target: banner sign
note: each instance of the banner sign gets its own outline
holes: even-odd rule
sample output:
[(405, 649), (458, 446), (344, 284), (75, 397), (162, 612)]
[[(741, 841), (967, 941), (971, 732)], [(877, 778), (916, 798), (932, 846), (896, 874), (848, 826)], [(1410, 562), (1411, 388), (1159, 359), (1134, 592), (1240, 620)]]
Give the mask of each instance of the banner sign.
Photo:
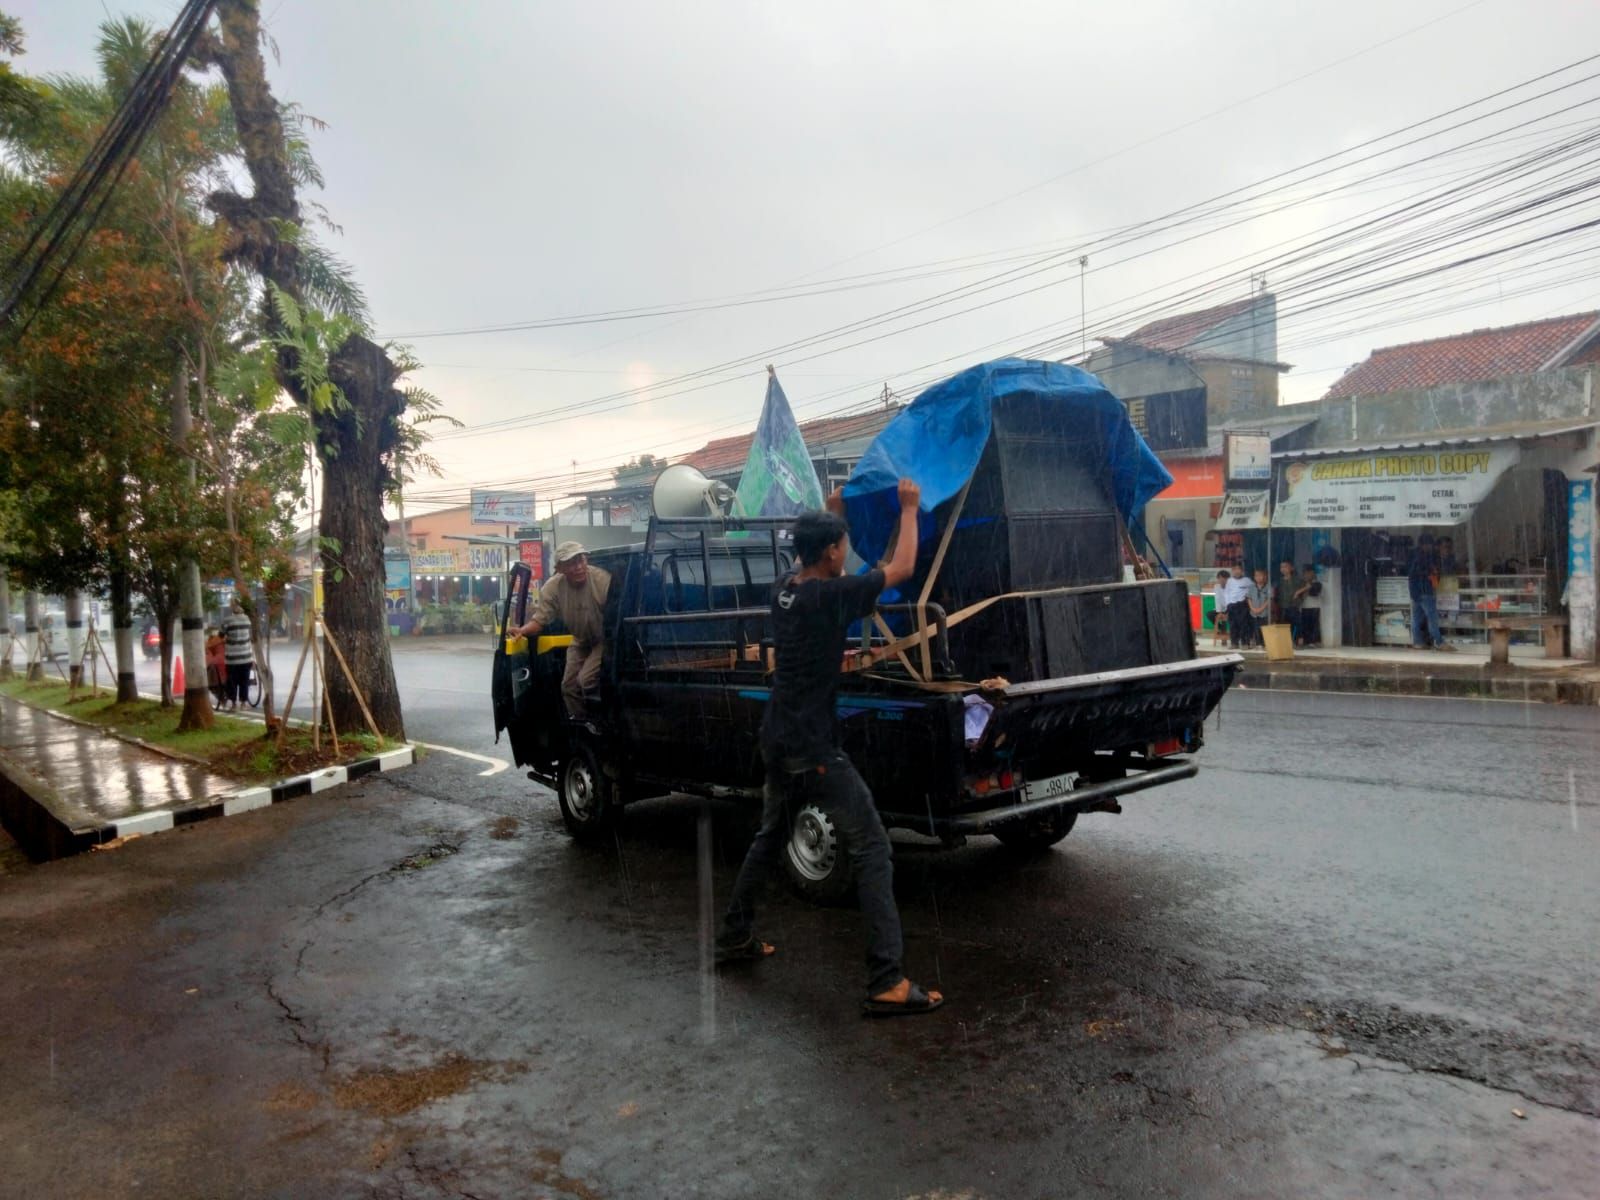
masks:
[(1288, 462), (1282, 469), (1283, 482), (1273, 524), (1282, 528), (1449, 526), (1467, 521), (1504, 472), (1517, 462), (1521, 452), (1514, 443), (1492, 447), (1385, 452)]
[(1224, 450), (1226, 477), (1229, 484), (1270, 483), (1272, 476), (1271, 453), (1271, 440), (1268, 434), (1226, 433), (1224, 437)]
[(412, 557), (412, 568), (418, 572), (456, 572), (459, 568), (455, 550), (436, 550), (414, 553)]
[(468, 548), (468, 566), (472, 572), (503, 572), (506, 568), (506, 554), (504, 546), (473, 545)]
[(1568, 535), (1569, 557), (1569, 576), (1573, 578), (1593, 578), (1593, 564), (1595, 517), (1594, 480), (1569, 480), (1569, 518)]
[(412, 571), (410, 559), (406, 557), (385, 557), (385, 586), (386, 608), (390, 611), (405, 611), (409, 609), (410, 603), (412, 579)]
[(537, 521), (535, 496), (532, 492), (494, 491), (472, 489), (470, 493), (471, 507), (471, 523), (477, 525), (532, 525)]
[(1229, 492), (1224, 498), (1222, 509), (1214, 527), (1220, 530), (1248, 530), (1267, 529), (1270, 523), (1270, 494), (1268, 489)]

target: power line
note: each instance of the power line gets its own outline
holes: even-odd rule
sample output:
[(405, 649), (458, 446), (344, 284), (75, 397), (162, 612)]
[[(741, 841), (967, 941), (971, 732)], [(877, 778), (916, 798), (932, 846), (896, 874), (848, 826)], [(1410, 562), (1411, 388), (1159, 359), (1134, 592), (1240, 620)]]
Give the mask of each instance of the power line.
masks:
[(12, 339), (20, 339), (52, 297), (114, 195), (126, 171), (162, 113), (198, 35), (209, 18), (215, 0), (188, 0), (77, 170), (5, 266), (4, 277), (10, 281), (0, 305), (0, 331)]

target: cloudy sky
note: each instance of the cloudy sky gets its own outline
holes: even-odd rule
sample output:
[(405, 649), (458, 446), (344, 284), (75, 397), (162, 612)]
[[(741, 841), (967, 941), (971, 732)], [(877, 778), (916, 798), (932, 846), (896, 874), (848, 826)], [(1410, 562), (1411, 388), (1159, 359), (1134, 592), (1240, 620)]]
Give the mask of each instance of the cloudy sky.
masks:
[[(420, 378), (468, 428), (436, 445), (445, 476), (420, 486), (417, 508), (465, 497), (466, 486), (532, 480), (543, 498), (640, 453), (671, 454), (755, 426), (766, 362), (775, 362), (800, 419), (871, 403), (885, 385), (906, 398), (943, 372), (1027, 346), (1056, 358), (1076, 353), (1080, 332), (1118, 334), (1151, 317), (1246, 295), (1261, 264), (1280, 295), (1286, 400), (1312, 399), (1373, 346), (1600, 306), (1598, 242), (1556, 238), (1536, 261), (1524, 250), (1440, 276), (1430, 299), (1415, 287), (1366, 295), (1351, 287), (1295, 296), (1307, 268), (1273, 258), (1360, 214), (1405, 201), (1596, 123), (1599, 61), (1501, 99), (1525, 105), (1492, 118), (1493, 103), (1462, 111), (1463, 129), (1370, 159), (1357, 146), (1600, 52), (1600, 5), (1586, 0), (1354, 0), (1338, 5), (1256, 0), (1047, 3), (542, 3), (519, 0), (263, 0), (282, 61), (271, 68), (276, 91), (330, 124), (314, 146), (329, 183), (321, 199), (345, 230), (333, 245), (360, 273), (380, 333), (409, 342), (428, 366)], [(91, 71), (95, 26), (110, 13), (136, 12), (166, 26), (179, 6), (170, 0), (0, 0), (26, 22), (28, 71)], [(1131, 232), (1127, 228), (1275, 177), (1279, 186), (1244, 208)], [(1282, 175), (1341, 152), (1324, 175)], [(538, 322), (543, 328), (424, 336)], [(1370, 240), (1352, 251), (1377, 264), (1382, 248)]]

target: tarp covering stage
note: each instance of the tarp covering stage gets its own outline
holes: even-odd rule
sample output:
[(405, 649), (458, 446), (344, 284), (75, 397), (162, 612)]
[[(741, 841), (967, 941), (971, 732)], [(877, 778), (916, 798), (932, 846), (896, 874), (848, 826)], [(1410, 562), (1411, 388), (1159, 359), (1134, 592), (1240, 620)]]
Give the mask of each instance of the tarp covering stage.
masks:
[(920, 534), (924, 542), (936, 535), (931, 510), (958, 494), (976, 469), (991, 435), (994, 404), (1011, 396), (1026, 396), (1042, 402), (1038, 407), (1063, 429), (1097, 432), (1116, 506), (1124, 522), (1131, 522), (1149, 500), (1172, 484), (1172, 477), (1131, 424), (1125, 406), (1090, 373), (1062, 363), (1020, 359), (1002, 359), (974, 366), (924, 391), (883, 429), (867, 450), (843, 490), (854, 549), (868, 563), (881, 559), (900, 515), (895, 491), (900, 477), (915, 479), (922, 491)]

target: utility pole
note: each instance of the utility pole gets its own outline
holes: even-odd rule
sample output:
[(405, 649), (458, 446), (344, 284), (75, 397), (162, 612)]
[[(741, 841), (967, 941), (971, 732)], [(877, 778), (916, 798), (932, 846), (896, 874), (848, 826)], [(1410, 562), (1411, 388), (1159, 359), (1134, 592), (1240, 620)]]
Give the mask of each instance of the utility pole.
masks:
[[(190, 544), (185, 546), (178, 567), (181, 628), (181, 647), (185, 676), (185, 685), (178, 731), (209, 729), (214, 725), (212, 704), (207, 684), (203, 624), (204, 613), (199, 568)], [(171, 430), (174, 443), (182, 450), (187, 450), (192, 430), (188, 372), (185, 359), (180, 354), (175, 365), (171, 389)], [(186, 475), (188, 497), (192, 502), (198, 486), (194, 455), (188, 453)], [(235, 587), (243, 594), (244, 580), (234, 580)]]
[(1086, 333), (1086, 270), (1089, 260), (1087, 255), (1080, 255), (1078, 262), (1080, 269), (1080, 356), (1087, 362)]

